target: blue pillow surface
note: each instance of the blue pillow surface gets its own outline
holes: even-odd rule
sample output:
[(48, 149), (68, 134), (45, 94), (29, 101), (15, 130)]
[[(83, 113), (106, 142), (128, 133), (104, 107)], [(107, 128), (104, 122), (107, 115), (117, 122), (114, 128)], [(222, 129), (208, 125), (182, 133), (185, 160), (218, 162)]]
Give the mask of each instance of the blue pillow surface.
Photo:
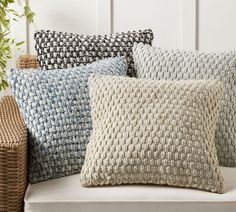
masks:
[(90, 101), (88, 83), (88, 77), (93, 73), (109, 75), (126, 75), (127, 69), (127, 63), (124, 57), (117, 57), (98, 61), (87, 65), (73, 68), (43, 71), (41, 70), (22, 70), (12, 69), (8, 75), (9, 82), (24, 119), (26, 125), (29, 131), (29, 159), (28, 166), (30, 183), (35, 183), (50, 179), (62, 177), (80, 172), (83, 164), (87, 145), (92, 128), (92, 123), (90, 111)]

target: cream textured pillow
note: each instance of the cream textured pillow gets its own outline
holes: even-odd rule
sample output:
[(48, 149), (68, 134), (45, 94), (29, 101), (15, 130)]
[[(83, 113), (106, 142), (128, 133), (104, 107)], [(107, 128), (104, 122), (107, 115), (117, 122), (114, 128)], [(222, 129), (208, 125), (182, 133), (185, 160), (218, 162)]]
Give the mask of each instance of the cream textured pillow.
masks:
[(89, 85), (91, 101), (91, 113), (93, 124), (93, 129), (87, 149), (84, 165), (81, 172), (81, 183), (85, 186), (92, 186), (112, 184), (158, 184), (196, 188), (221, 193), (223, 192), (223, 179), (220, 171), (214, 143), (214, 134), (218, 118), (220, 101), (223, 91), (223, 85), (218, 81), (213, 80), (173, 81), (161, 81), (137, 79), (133, 78), (92, 75), (89, 79)]

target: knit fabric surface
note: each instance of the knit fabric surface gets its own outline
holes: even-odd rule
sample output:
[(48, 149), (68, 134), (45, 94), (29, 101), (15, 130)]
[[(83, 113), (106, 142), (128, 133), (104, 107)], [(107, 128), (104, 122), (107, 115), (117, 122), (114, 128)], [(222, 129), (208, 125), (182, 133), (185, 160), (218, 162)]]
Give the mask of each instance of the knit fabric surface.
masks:
[(127, 70), (127, 64), (125, 58), (119, 57), (92, 63), (92, 64), (75, 68), (45, 71), (39, 70), (11, 70), (9, 77), (10, 85), (13, 91), (27, 127), (29, 130), (30, 137), (28, 153), (29, 152), (28, 168), (29, 170), (29, 179), (30, 183), (34, 183), (46, 180), (65, 176), (80, 172), (83, 163), (86, 148), (92, 127), (90, 111), (89, 97), (87, 80), (91, 73), (96, 73), (116, 75), (125, 75)]
[(126, 57), (128, 65), (128, 71), (127, 71), (130, 76), (134, 75), (134, 67), (132, 52), (132, 47), (136, 41), (136, 43), (141, 42), (147, 44), (151, 44), (154, 37), (152, 30), (144, 30), (124, 32), (108, 35), (101, 36), (101, 35), (96, 36), (92, 36), (79, 34), (67, 33), (52, 31), (46, 31), (42, 30), (40, 31), (36, 31), (34, 37), (36, 45), (35, 46), (37, 53), (40, 66), (45, 70), (59, 68), (68, 68), (86, 64), (102, 59), (109, 57), (124, 56)]
[(230, 51), (211, 53), (207, 53), (194, 51), (176, 50), (166, 50), (141, 44), (138, 44), (133, 47), (134, 61), (138, 78), (164, 80), (177, 80), (200, 79), (216, 79), (222, 81), (225, 86), (225, 93), (221, 100), (221, 107), (220, 116), (216, 132), (216, 147), (220, 165), (225, 166), (236, 167), (236, 51)]
[(158, 184), (196, 188), (221, 193), (223, 192), (223, 179), (219, 167), (214, 140), (214, 135), (218, 119), (220, 102), (223, 91), (223, 86), (221, 82), (213, 80), (163, 81), (147, 80), (123, 77), (92, 75), (89, 79), (89, 84), (91, 103), (91, 113), (93, 124), (93, 129), (87, 149), (84, 165), (81, 172), (81, 184), (85, 186), (90, 186), (124, 184)]

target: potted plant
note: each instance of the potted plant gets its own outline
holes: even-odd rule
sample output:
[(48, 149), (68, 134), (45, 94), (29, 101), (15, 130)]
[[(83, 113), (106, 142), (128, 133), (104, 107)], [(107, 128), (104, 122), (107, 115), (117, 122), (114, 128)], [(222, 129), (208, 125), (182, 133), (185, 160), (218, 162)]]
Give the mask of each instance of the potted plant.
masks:
[[(8, 84), (5, 78), (7, 62), (12, 58), (12, 49), (16, 47), (18, 48), (26, 41), (18, 41), (11, 37), (10, 34), (11, 32), (10, 27), (12, 23), (12, 22), (17, 21), (25, 17), (28, 23), (33, 23), (33, 20), (35, 13), (31, 11), (31, 10), (27, 2), (27, 0), (1, 0), (0, 3), (0, 91), (7, 88)], [(22, 8), (22, 12), (19, 12), (11, 7), (15, 5), (13, 4), (19, 4)]]

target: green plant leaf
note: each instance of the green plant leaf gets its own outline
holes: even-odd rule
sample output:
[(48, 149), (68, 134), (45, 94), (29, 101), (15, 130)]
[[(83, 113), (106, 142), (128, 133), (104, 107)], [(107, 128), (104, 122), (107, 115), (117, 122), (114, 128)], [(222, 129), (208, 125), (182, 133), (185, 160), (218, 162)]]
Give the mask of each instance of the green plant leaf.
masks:
[(24, 44), (26, 42), (24, 41), (19, 41), (21, 42), (16, 42), (16, 46), (19, 46)]
[(4, 7), (7, 7), (8, 6), (8, 2), (6, 0), (2, 0), (1, 3)]
[[(16, 49), (20, 49), (21, 44), (22, 45), (26, 42), (24, 41), (17, 41), (13, 38), (11, 36), (11, 30), (10, 26), (13, 21), (17, 21), (22, 18), (25, 17), (28, 23), (33, 23), (33, 21), (35, 14), (31, 9), (27, 3), (26, 0), (0, 0), (0, 90), (5, 89), (8, 85), (7, 81), (5, 79), (6, 71), (5, 71), (7, 63), (8, 60), (12, 58), (12, 48), (19, 47), (19, 48)], [(9, 7), (9, 4), (19, 4), (23, 9), (23, 14)]]
[(8, 87), (8, 82), (6, 80), (2, 80), (2, 88), (5, 89)]
[(32, 11), (31, 10), (29, 6), (27, 5), (25, 5), (24, 8), (24, 14), (28, 22), (29, 23), (33, 23), (33, 19), (35, 15), (36, 14)]

